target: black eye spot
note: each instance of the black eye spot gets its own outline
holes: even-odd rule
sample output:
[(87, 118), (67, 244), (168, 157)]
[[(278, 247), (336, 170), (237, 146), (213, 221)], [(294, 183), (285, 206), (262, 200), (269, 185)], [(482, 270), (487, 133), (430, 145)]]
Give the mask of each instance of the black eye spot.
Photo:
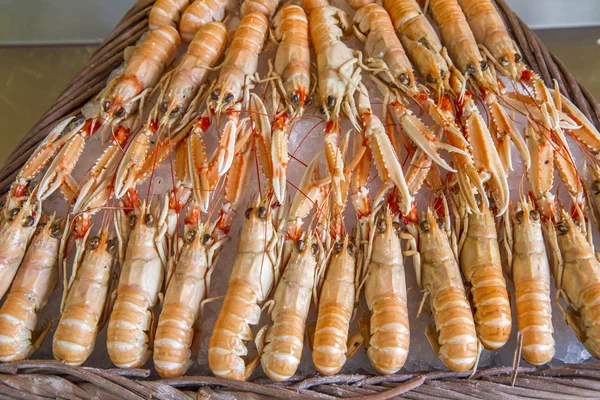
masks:
[(108, 112), (112, 106), (113, 104), (113, 102), (111, 101), (105, 101), (103, 104), (103, 108), (105, 112)]
[(154, 217), (150, 214), (146, 214), (145, 219), (145, 224), (150, 227), (153, 223), (154, 221)]
[(50, 233), (52, 237), (56, 238), (60, 237), (62, 229), (60, 224), (56, 223), (57, 224), (53, 224), (51, 228)]
[(534, 221), (538, 221), (540, 218), (540, 213), (536, 210), (532, 210), (529, 212), (530, 218)]
[(311, 246), (311, 251), (313, 256), (316, 256), (318, 253), (319, 249), (317, 244), (315, 243), (314, 242)]
[(351, 257), (353, 257), (355, 253), (355, 247), (353, 243), (351, 242), (349, 242), (347, 247), (348, 253)]
[(335, 97), (330, 95), (330, 96), (327, 97), (327, 106), (329, 107), (333, 107), (335, 105), (336, 101)]
[(206, 233), (205, 235), (204, 233), (203, 239), (203, 243), (206, 244), (211, 240), (212, 236), (210, 234)]
[(115, 110), (114, 115), (117, 117), (121, 117), (125, 115), (125, 108), (122, 106), (120, 106)]
[(400, 73), (399, 79), (402, 84), (407, 85), (410, 83), (410, 79), (409, 79), (407, 74), (403, 73), (401, 75)]
[(470, 74), (474, 74), (476, 71), (475, 66), (471, 64), (469, 64), (466, 69), (466, 73)]
[(161, 105), (160, 111), (163, 113), (166, 113), (168, 109), (168, 102), (163, 102)]
[(137, 221), (137, 215), (133, 214), (129, 216), (128, 221), (129, 224), (132, 229), (135, 225)]
[(592, 183), (591, 187), (593, 191), (597, 194), (600, 192), (600, 180), (594, 180)]
[(249, 219), (253, 210), (253, 208), (248, 208), (245, 212), (245, 218), (248, 219)]
[(33, 216), (27, 216), (23, 222), (23, 227), (30, 227), (34, 224), (35, 220)]
[(500, 61), (501, 65), (505, 67), (508, 67), (510, 62), (509, 61), (508, 57), (505, 56), (500, 59)]
[(299, 95), (298, 97), (297, 93), (292, 93), (291, 98), (291, 102), (295, 104), (298, 104), (299, 102)]
[(486, 71), (487, 70), (489, 66), (487, 62), (488, 61), (482, 61), (480, 65), (482, 71)]
[(425, 220), (420, 223), (420, 228), (422, 231), (422, 232), (426, 233), (430, 231), (431, 227), (430, 223), (427, 221)]
[(557, 226), (557, 230), (558, 230), (560, 234), (565, 234), (569, 232), (569, 228), (568, 224), (562, 222)]
[(437, 217), (436, 222), (440, 229), (444, 229), (445, 225), (445, 220), (442, 218), (438, 218)]
[(10, 219), (11, 221), (15, 219), (18, 215), (20, 211), (20, 208), (15, 208), (11, 210), (10, 215)]
[(400, 223), (396, 221), (395, 220), (392, 224), (394, 231), (396, 234), (400, 233), (401, 229)]
[(216, 89), (212, 92), (211, 96), (212, 100), (218, 100), (220, 93), (220, 89)]
[(100, 243), (100, 237), (98, 236), (93, 236), (89, 241), (89, 245), (91, 249), (97, 249)]
[(305, 250), (306, 246), (305, 242), (302, 240), (298, 240), (296, 243), (296, 250), (299, 252), (303, 252)]
[(191, 229), (186, 232), (186, 236), (185, 239), (187, 243), (192, 243), (194, 240), (196, 236), (196, 230), (192, 229)]
[(111, 239), (107, 241), (107, 250), (110, 254), (111, 253), (114, 251), (116, 244), (116, 240), (112, 239)]
[(378, 231), (382, 233), (386, 230), (387, 226), (386, 222), (384, 219), (380, 219), (377, 224), (377, 227)]
[(224, 101), (225, 103), (229, 103), (230, 102), (234, 99), (234, 95), (231, 93), (229, 93), (225, 96)]
[(341, 252), (343, 248), (343, 244), (339, 242), (336, 242), (334, 245), (334, 251), (336, 254)]
[(181, 110), (180, 107), (176, 106), (178, 107), (173, 108), (172, 113), (173, 114), (179, 114)]
[(264, 220), (267, 215), (267, 210), (264, 206), (260, 206), (258, 210), (258, 217), (262, 220), (263, 218)]
[(437, 81), (437, 80), (433, 74), (428, 74), (426, 78), (426, 81), (431, 84), (435, 84)]
[(522, 57), (520, 53), (515, 53), (515, 62), (519, 63), (520, 62), (522, 61)]
[(522, 223), (524, 215), (524, 212), (521, 210), (515, 214), (515, 219), (518, 224)]

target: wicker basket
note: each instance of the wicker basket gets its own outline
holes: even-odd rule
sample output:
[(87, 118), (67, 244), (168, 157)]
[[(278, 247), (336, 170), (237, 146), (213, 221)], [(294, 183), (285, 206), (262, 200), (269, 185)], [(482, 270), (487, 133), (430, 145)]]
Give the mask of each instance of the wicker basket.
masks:
[[(412, 374), (398, 374), (386, 376), (373, 376), (357, 374), (295, 378), (285, 383), (274, 383), (263, 378), (252, 382), (239, 382), (207, 376), (192, 376), (163, 380), (148, 380), (150, 370), (115, 370), (68, 366), (56, 361), (26, 361), (0, 365), (0, 399), (38, 399), (57, 398), (80, 399), (187, 399), (199, 397), (232, 398), (254, 398), (261, 396), (284, 398), (357, 398), (375, 400), (397, 397), (416, 399), (453, 398), (489, 398), (491, 394), (498, 399), (521, 398), (565, 399), (600, 398), (600, 361), (549, 368), (518, 368), (516, 379), (512, 367), (484, 369), (469, 379), (469, 373), (457, 373), (446, 371)], [(28, 133), (7, 160), (0, 174), (0, 193), (6, 193), (17, 172), (39, 143), (56, 124), (67, 116), (78, 114), (81, 106), (98, 93), (104, 86), (111, 71), (122, 62), (124, 49), (137, 41), (147, 28), (147, 16), (154, 0), (140, 0), (126, 15), (56, 101), (54, 105)], [(495, 0), (523, 54), (528, 65), (541, 75), (548, 86), (556, 79), (561, 89), (596, 126), (600, 128), (600, 106), (590, 93), (576, 81), (563, 64), (546, 49), (535, 34), (514, 14), (503, 0)]]

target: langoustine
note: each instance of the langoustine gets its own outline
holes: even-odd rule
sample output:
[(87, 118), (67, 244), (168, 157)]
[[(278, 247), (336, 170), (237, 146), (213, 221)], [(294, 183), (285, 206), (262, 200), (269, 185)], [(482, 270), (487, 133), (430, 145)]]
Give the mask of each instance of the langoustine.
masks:
[[(90, 230), (86, 228), (84, 236), (77, 240), (78, 246), (78, 253), (75, 258), (70, 279), (65, 281), (60, 319), (53, 338), (53, 354), (56, 359), (70, 365), (81, 365), (89, 358), (95, 346), (97, 334), (108, 317), (109, 290), (114, 279), (114, 270), (117, 257), (117, 240), (109, 237), (109, 228), (105, 226), (95, 235), (89, 238)], [(75, 223), (85, 223), (81, 220)]]
[(309, 16), (309, 23), (310, 35), (317, 59), (318, 79), (318, 89), (320, 102), (327, 119), (339, 124), (341, 111), (349, 118), (353, 125), (358, 127), (357, 120), (357, 114), (353, 96), (361, 79), (360, 69), (358, 67), (358, 59), (353, 52), (342, 40), (349, 32), (351, 27), (351, 22), (347, 14), (342, 10), (329, 5), (324, 5), (311, 10)]
[(511, 307), (502, 268), (496, 226), (492, 210), (484, 206), (480, 214), (468, 213), (458, 196), (455, 196), (459, 209), (455, 212), (460, 216), (461, 226), (457, 228), (460, 236), (458, 247), (460, 265), (466, 282), (470, 285), (469, 289), (474, 310), (474, 317), (478, 336), (485, 348), (495, 350), (503, 346), (508, 340), (512, 326)]
[(19, 361), (27, 358), (40, 347), (51, 326), (50, 322), (46, 321), (43, 327), (36, 327), (38, 319), (38, 314), (46, 304), (58, 281), (59, 270), (58, 265), (60, 243), (63, 235), (64, 227), (61, 221), (52, 216), (46, 221), (44, 225), (40, 225), (28, 248), (22, 263), (0, 312), (0, 362)]
[(230, 151), (236, 141), (236, 136), (239, 120), (239, 113), (241, 108), (248, 109), (250, 98), (250, 92), (257, 80), (258, 59), (266, 40), (268, 32), (268, 20), (262, 13), (254, 12), (243, 17), (226, 54), (218, 77), (209, 89), (210, 95), (207, 99), (207, 106), (211, 117), (216, 120), (218, 129), (222, 112), (227, 114), (227, 121), (221, 134), (221, 141), (217, 164), (219, 176), (223, 174), (230, 168), (234, 153)]
[(3, 298), (12, 283), (22, 261), (41, 216), (41, 206), (40, 202), (34, 199), (34, 193), (16, 203), (16, 206), (8, 211), (5, 205), (4, 211), (2, 229), (2, 233), (0, 236), (0, 299)]
[(467, 298), (458, 263), (449, 241), (445, 228), (450, 218), (436, 218), (434, 212), (430, 209), (422, 215), (418, 228), (420, 262), (415, 263), (416, 276), (420, 288), (425, 291), (425, 295), (428, 299), (435, 325), (428, 325), (426, 334), (432, 347), (440, 360), (449, 368), (454, 371), (461, 372), (473, 368), (476, 364), (480, 349), (470, 304)]
[(522, 356), (528, 362), (534, 365), (542, 365), (552, 360), (555, 353), (555, 344), (550, 293), (550, 267), (543, 236), (541, 214), (535, 209), (530, 201), (522, 198), (510, 215), (505, 215), (505, 246), (507, 251), (509, 270), (515, 286), (516, 309), (519, 332), (522, 336)]
[(273, 207), (273, 197), (271, 193), (263, 198), (255, 198), (245, 213), (246, 219), (240, 231), (237, 253), (224, 301), (211, 335), (208, 351), (209, 367), (216, 376), (243, 381), (250, 376), (260, 361), (259, 357), (247, 364), (242, 357), (248, 354), (245, 341), (253, 340), (251, 326), (258, 323), (261, 312), (260, 306), (267, 298), (279, 273), (278, 269), (281, 243), (282, 239), (279, 233), (279, 227), (281, 207), (277, 209)]
[(152, 206), (143, 201), (135, 206), (135, 211), (128, 217), (131, 230), (118, 284), (115, 303), (108, 323), (107, 340), (107, 349), (112, 362), (119, 368), (136, 368), (142, 366), (151, 354), (152, 343), (150, 338), (154, 335), (155, 321), (153, 309), (157, 302), (163, 283), (167, 261), (166, 256), (166, 235), (167, 226), (165, 222), (167, 214), (168, 202), (164, 201), (162, 207), (159, 203)]
[(373, 214), (369, 241), (367, 266), (364, 273), (365, 279), (365, 296), (370, 315), (368, 336), (364, 340), (368, 356), (372, 366), (381, 374), (393, 374), (403, 367), (408, 355), (410, 334), (407, 301), (406, 282), (401, 244), (401, 238), (408, 238), (412, 243), (412, 254), (416, 254), (416, 239), (409, 234), (403, 233), (398, 220), (392, 213), (389, 207), (383, 206), (380, 211)]
[[(308, 20), (304, 10), (300, 6), (288, 5), (281, 8), (273, 20), (270, 36), (278, 45), (276, 55), (273, 61), (271, 76), (276, 79), (274, 94), (277, 94), (275, 108), (276, 112), (281, 108), (297, 118), (303, 114), (305, 105), (310, 101), (310, 85), (311, 81), (310, 72), (310, 56), (308, 30)], [(277, 106), (281, 102), (285, 107)]]
[[(362, 175), (356, 182), (360, 185), (367, 178), (371, 160), (360, 141), (355, 141), (352, 160), (343, 169), (345, 179), (342, 187), (342, 206), (325, 196), (325, 202), (331, 206), (330, 221), (325, 223), (325, 233), (321, 237), (329, 256), (317, 273), (318, 277), (317, 288), (315, 295), (317, 307), (317, 319), (314, 331), (310, 333), (313, 363), (318, 372), (327, 376), (337, 374), (347, 361), (358, 349), (363, 341), (360, 333), (350, 335), (350, 322), (354, 315), (358, 297), (360, 276), (363, 263), (356, 244), (361, 238), (362, 228), (351, 235), (345, 232), (343, 213), (351, 185), (354, 180), (352, 176), (355, 172)], [(342, 159), (346, 156), (349, 135), (346, 135), (341, 145)]]
[(294, 5), (286, 5), (275, 16), (270, 32), (270, 38), (278, 45), (275, 59), (270, 62), (270, 70), (268, 78), (272, 83), (272, 89), (273, 109), (276, 115), (270, 124), (266, 109), (259, 97), (252, 93), (251, 109), (254, 113), (250, 117), (253, 123), (256, 119), (255, 141), (261, 166), (264, 174), (271, 181), (275, 196), (281, 204), (285, 201), (286, 189), (287, 169), (289, 161), (288, 150), (288, 141), (291, 127), (304, 112), (304, 107), (309, 103), (310, 71), (310, 58), (307, 17), (302, 8)]
[(600, 264), (594, 253), (593, 247), (588, 238), (581, 210), (574, 217), (562, 209), (550, 220), (545, 221), (544, 225), (545, 235), (550, 247), (550, 256), (553, 274), (557, 288), (561, 297), (565, 300), (567, 307), (563, 312), (568, 324), (573, 330), (580, 341), (595, 358), (600, 358), (600, 333), (598, 321), (598, 299), (600, 295)]

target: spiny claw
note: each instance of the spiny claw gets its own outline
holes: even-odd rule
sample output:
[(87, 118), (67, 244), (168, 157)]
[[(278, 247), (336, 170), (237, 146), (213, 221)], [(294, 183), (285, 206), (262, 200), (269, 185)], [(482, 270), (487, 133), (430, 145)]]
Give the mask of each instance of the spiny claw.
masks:
[[(499, 138), (501, 144), (504, 140), (504, 136), (509, 136), (519, 152), (525, 163), (527, 169), (529, 169), (531, 162), (529, 152), (524, 139), (515, 126), (513, 121), (506, 113), (505, 109), (498, 103), (493, 94), (490, 94), (486, 99), (493, 123), (494, 129), (492, 132), (495, 138)], [(504, 157), (509, 159), (510, 148), (507, 144), (505, 149), (509, 153)]]
[(234, 106), (235, 110), (228, 111), (227, 116), (227, 120), (218, 146), (217, 169), (219, 176), (225, 174), (231, 166), (233, 160), (238, 127), (239, 119), (239, 110), (238, 112), (239, 105)]
[(83, 125), (83, 123), (76, 128), (71, 130), (63, 136), (59, 137), (67, 126), (76, 117), (70, 117), (62, 121), (55, 126), (38, 146), (18, 173), (16, 180), (28, 182), (46, 165), (47, 165), (58, 150), (61, 149), (64, 144), (69, 142), (77, 132)]
[[(323, 178), (319, 178), (318, 164), (322, 154), (318, 153), (311, 161), (307, 167), (289, 210), (289, 227), (292, 231), (296, 230), (292, 227), (295, 221), (299, 221), (300, 225), (298, 229), (301, 227), (303, 219), (309, 214), (316, 204), (322, 204), (325, 197), (327, 197), (327, 187), (331, 181), (331, 177)], [(291, 231), (288, 228), (288, 233)]]
[(248, 184), (250, 174), (252, 170), (253, 158), (254, 153), (248, 140), (243, 147), (235, 156), (231, 167), (227, 174), (225, 186), (225, 201), (221, 207), (219, 214), (219, 218), (216, 225), (216, 229), (226, 235), (229, 231), (234, 220), (236, 213), (240, 206), (244, 198)]
[(553, 184), (554, 158), (554, 150), (551, 142), (542, 136), (539, 131), (539, 126), (529, 118), (526, 127), (526, 131), (527, 143), (531, 157), (531, 167), (528, 171), (528, 174), (532, 192), (539, 210), (546, 219), (551, 218), (555, 211), (553, 196), (550, 192)]
[(196, 122), (188, 141), (188, 167), (192, 177), (194, 198), (203, 212), (207, 212), (209, 206), (210, 194), (212, 186), (211, 181), (218, 179), (215, 177), (211, 178), (208, 157), (207, 159), (205, 144), (202, 136), (210, 124), (208, 117), (200, 117)]
[(466, 138), (464, 138), (460, 129), (455, 121), (453, 113), (453, 106), (449, 96), (447, 95), (442, 96), (440, 106), (432, 100), (427, 93), (419, 93), (413, 97), (423, 109), (434, 121), (437, 125), (441, 127), (447, 132), (454, 134), (457, 139), (463, 142), (464, 146), (460, 146), (460, 149), (464, 147), (469, 148), (470, 146)]
[(522, 75), (523, 82), (527, 82), (533, 90), (533, 95), (536, 103), (542, 115), (542, 121), (537, 121), (544, 123), (547, 128), (553, 129), (558, 129), (560, 120), (557, 108), (556, 108), (553, 97), (549, 90), (539, 76), (531, 71), (527, 70)]
[(38, 200), (42, 200), (47, 198), (62, 185), (73, 170), (84, 148), (87, 139), (92, 136), (99, 127), (98, 122), (91, 120), (87, 120), (81, 125), (72, 130), (75, 132), (70, 140), (65, 143), (57, 154), (39, 183), (37, 194)]
[(366, 89), (361, 83), (360, 88), (364, 90), (359, 95), (359, 112), (362, 120), (363, 128), (363, 134), (371, 151), (378, 174), (384, 183), (392, 183), (399, 190), (401, 197), (400, 208), (402, 213), (408, 213), (410, 209), (412, 200), (412, 196), (407, 185), (398, 157), (387, 134), (384, 126), (378, 117), (372, 113), (370, 104), (367, 96), (362, 93), (366, 93)]
[[(570, 134), (578, 141), (584, 145), (595, 154), (600, 153), (600, 133), (596, 128), (580, 110), (568, 99), (561, 94), (561, 103), (563, 112), (569, 117), (578, 128), (573, 127), (569, 128)], [(554, 95), (557, 92), (552, 91)]]
[(324, 146), (326, 159), (329, 171), (332, 177), (333, 185), (333, 193), (335, 198), (336, 204), (341, 205), (343, 204), (341, 189), (341, 183), (345, 181), (344, 170), (344, 164), (342, 154), (338, 146), (338, 144), (340, 129), (338, 124), (330, 121), (325, 129)]
[[(140, 174), (147, 159), (151, 139), (156, 133), (157, 129), (157, 125), (156, 121), (148, 120), (144, 126), (135, 136), (127, 148), (123, 156), (116, 172), (114, 186), (116, 198), (121, 199), (129, 189), (133, 188), (138, 180), (138, 175)], [(155, 163), (154, 158), (150, 162)]]
[(283, 204), (285, 200), (287, 181), (287, 169), (289, 161), (288, 150), (288, 131), (289, 127), (287, 115), (277, 116), (273, 124), (273, 129), (271, 141), (271, 162), (273, 169), (272, 183), (275, 195), (278, 201)]
[(129, 137), (131, 130), (122, 126), (114, 134), (110, 144), (95, 163), (76, 194), (72, 212), (77, 213), (85, 211), (91, 208), (97, 208), (103, 206), (109, 200), (113, 193), (113, 183), (117, 168), (121, 159), (122, 150)]
[(273, 174), (273, 166), (269, 155), (271, 151), (272, 132), (271, 127), (266, 109), (262, 101), (256, 94), (252, 93), (250, 96), (253, 114), (251, 116), (253, 127), (252, 131), (257, 152), (257, 155), (262, 172), (269, 179), (271, 179)]
[(509, 191), (507, 179), (501, 160), (497, 151), (490, 133), (469, 92), (466, 92), (463, 101), (459, 106), (462, 110), (462, 122), (472, 147), (474, 164), (478, 171), (489, 176), (487, 183), (490, 188), (498, 210), (498, 215), (502, 215), (507, 210), (509, 202)]
[(369, 197), (369, 191), (367, 187), (369, 179), (372, 158), (369, 148), (364, 146), (359, 140), (354, 140), (353, 149), (354, 159), (362, 150), (362, 154), (360, 158), (356, 163), (351, 179), (351, 184), (350, 186), (352, 190), (351, 200), (359, 217), (370, 217), (371, 213), (371, 203)]
[(583, 189), (580, 177), (575, 164), (575, 159), (569, 148), (567, 141), (561, 129), (558, 129), (553, 132), (552, 140), (554, 144), (555, 157), (554, 159), (556, 167), (562, 180), (565, 184), (570, 194), (578, 201), (582, 200), (583, 193)]
[(432, 160), (443, 168), (451, 172), (456, 172), (437, 152), (438, 149), (444, 149), (448, 151), (463, 154), (468, 154), (462, 150), (442, 142), (435, 136), (427, 126), (408, 109), (397, 101), (393, 101), (392, 105), (395, 115), (404, 130), (415, 144), (425, 152)]

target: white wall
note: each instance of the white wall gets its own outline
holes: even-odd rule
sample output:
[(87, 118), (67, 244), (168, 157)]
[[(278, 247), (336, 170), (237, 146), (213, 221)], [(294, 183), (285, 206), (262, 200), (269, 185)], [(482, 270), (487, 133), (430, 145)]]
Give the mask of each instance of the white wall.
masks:
[(532, 28), (568, 27), (577, 26), (591, 26), (600, 25), (600, 0), (506, 0), (513, 10)]
[(0, 45), (15, 44), (83, 44), (98, 43), (109, 34), (120, 19), (135, 2), (135, 0), (0, 0)]

